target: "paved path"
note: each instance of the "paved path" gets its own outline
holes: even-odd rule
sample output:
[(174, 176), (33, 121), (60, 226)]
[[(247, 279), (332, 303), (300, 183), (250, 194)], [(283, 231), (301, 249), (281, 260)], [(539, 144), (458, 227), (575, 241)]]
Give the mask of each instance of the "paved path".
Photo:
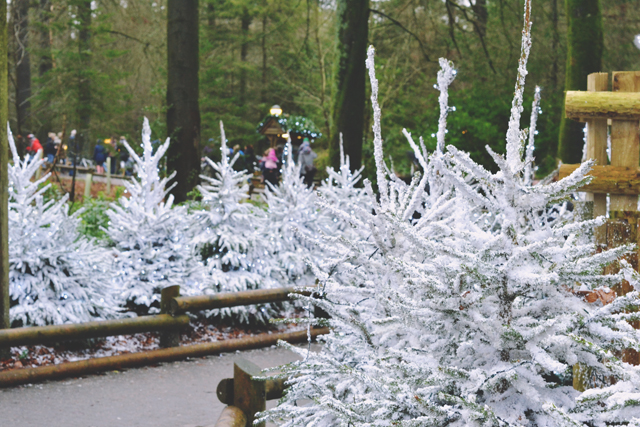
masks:
[[(188, 427), (204, 426), (213, 427), (224, 405), (219, 402), (216, 395), (216, 387), (221, 379), (233, 376), (233, 362), (239, 358), (245, 358), (264, 368), (276, 366), (295, 360), (297, 355), (281, 348), (271, 348), (208, 357), (121, 372), (110, 372), (104, 375), (19, 387), (12, 389), (0, 390), (0, 426), (7, 427)], [(276, 401), (270, 401), (267, 407), (272, 407)]]

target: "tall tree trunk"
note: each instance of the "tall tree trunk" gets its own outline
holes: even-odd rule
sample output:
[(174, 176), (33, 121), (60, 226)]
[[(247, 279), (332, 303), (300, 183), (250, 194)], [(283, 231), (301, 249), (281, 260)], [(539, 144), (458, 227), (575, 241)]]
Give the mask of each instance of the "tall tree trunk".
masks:
[(198, 0), (168, 0), (167, 14), (168, 18), (167, 27), (168, 76), (167, 89), (167, 128), (171, 143), (167, 155), (167, 166), (170, 171), (175, 171), (177, 184), (171, 191), (178, 203), (187, 200), (187, 193), (197, 185), (200, 171), (199, 145), (200, 131), (199, 90), (198, 73), (199, 69)]
[(16, 41), (15, 61), (16, 65), (16, 99), (17, 121), (17, 130), (19, 134), (31, 132), (31, 106), (30, 102), (31, 94), (31, 68), (29, 46), (29, 22), (28, 18), (29, 6), (29, 0), (14, 0), (14, 34)]
[(246, 65), (249, 48), (249, 30), (252, 19), (251, 15), (249, 13), (248, 8), (244, 7), (241, 19), (241, 30), (242, 40), (240, 56), (241, 62), (240, 75), (239, 79), (240, 87), (239, 92), (240, 100), (240, 104), (244, 105), (246, 101), (247, 83), (247, 69)]
[[(9, 255), (8, 232), (8, 171), (6, 166), (8, 162), (7, 122), (8, 122), (8, 72), (7, 23), (7, 19), (0, 19), (0, 123), (6, 124), (0, 127), (0, 243), (0, 329), (5, 329), (10, 327), (9, 311), (10, 307), (9, 286)], [(3, 0), (0, 3), (0, 16), (7, 17), (7, 2)], [(6, 357), (9, 349), (0, 349), (0, 357)]]
[(560, 42), (559, 25), (558, 0), (551, 0), (551, 16), (552, 36), (551, 51), (553, 56), (551, 68), (550, 72), (551, 72), (550, 80), (552, 93), (556, 92), (558, 86), (559, 62), (559, 55), (558, 51)]
[(40, 78), (44, 77), (46, 73), (52, 69), (53, 65), (52, 53), (51, 49), (52, 45), (51, 40), (50, 24), (51, 18), (51, 0), (40, 0), (39, 17), (39, 48), (40, 52), (39, 63), (39, 76)]
[[(46, 75), (53, 67), (50, 24), (51, 16), (51, 0), (40, 0), (38, 14), (39, 18), (38, 33), (39, 50), (38, 55), (39, 56), (38, 71), (40, 87), (44, 87), (48, 84)], [(38, 134), (39, 141), (45, 141), (47, 132), (51, 131), (53, 114), (50, 107), (50, 102), (44, 99), (39, 106), (39, 120), (41, 125)]]
[(92, 48), (92, 23), (91, 0), (79, 0), (77, 10), (77, 16), (79, 21), (78, 40), (79, 57), (78, 82), (78, 97), (77, 112), (79, 124), (79, 128), (78, 132), (82, 135), (81, 139), (83, 143), (81, 148), (83, 156), (89, 157), (94, 145), (90, 136), (90, 131), (92, 111), (91, 64)]
[[(599, 0), (565, 0), (567, 27), (567, 60), (565, 78), (565, 90), (587, 90), (587, 74), (601, 71), (603, 47), (602, 15)], [(558, 150), (558, 158), (565, 163), (577, 163), (581, 161), (584, 143), (583, 124), (565, 118), (563, 106), (560, 128), (560, 136)]]
[(343, 135), (345, 154), (350, 156), (351, 170), (357, 170), (361, 166), (364, 131), (365, 86), (366, 72), (365, 62), (368, 38), (369, 0), (338, 0), (337, 11), (337, 58), (334, 76), (334, 96), (332, 116), (333, 121), (329, 151), (331, 163), (335, 168), (339, 168), (339, 144), (340, 132)]
[(262, 58), (262, 77), (261, 98), (261, 102), (266, 103), (267, 101), (267, 75), (268, 77), (267, 68), (267, 63), (268, 55), (267, 57), (266, 38), (266, 31), (268, 20), (267, 12), (265, 9), (262, 22), (262, 36), (261, 40)]
[(476, 0), (474, 4), (470, 5), (477, 19), (477, 31), (480, 37), (485, 37), (488, 20), (487, 0)]

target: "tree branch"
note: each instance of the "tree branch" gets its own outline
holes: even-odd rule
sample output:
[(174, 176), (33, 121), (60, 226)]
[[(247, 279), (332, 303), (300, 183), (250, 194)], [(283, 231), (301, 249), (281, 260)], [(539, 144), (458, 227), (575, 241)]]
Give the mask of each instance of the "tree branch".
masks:
[(407, 33), (413, 37), (418, 43), (421, 49), (422, 53), (424, 57), (427, 62), (432, 62), (429, 56), (426, 52), (424, 45), (418, 36), (414, 33), (408, 29), (401, 23), (395, 19), (384, 13), (380, 11), (373, 9), (369, 9), (369, 12), (377, 14), (387, 19)]

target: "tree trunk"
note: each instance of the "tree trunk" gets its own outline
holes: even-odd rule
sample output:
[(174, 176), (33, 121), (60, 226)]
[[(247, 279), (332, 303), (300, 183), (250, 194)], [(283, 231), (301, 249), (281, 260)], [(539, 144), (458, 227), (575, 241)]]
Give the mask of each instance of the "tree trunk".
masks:
[(241, 20), (241, 30), (242, 40), (240, 56), (241, 61), (240, 76), (239, 78), (240, 82), (239, 96), (241, 105), (244, 105), (246, 101), (247, 83), (247, 69), (246, 65), (249, 47), (249, 30), (252, 19), (247, 8), (244, 8)]
[(42, 77), (53, 68), (53, 64), (51, 46), (50, 22), (51, 18), (51, 5), (50, 0), (40, 0), (39, 17), (40, 24), (38, 34), (39, 32), (39, 47), (40, 51), (39, 66), (39, 77)]
[(79, 127), (78, 133), (82, 135), (83, 144), (81, 148), (83, 156), (90, 157), (93, 145), (90, 136), (90, 130), (92, 110), (92, 98), (91, 77), (92, 33), (92, 23), (91, 0), (79, 0), (77, 10), (77, 16), (79, 21), (78, 42), (79, 55), (78, 84), (78, 98), (77, 111)]
[[(51, 0), (40, 0), (40, 4), (38, 12), (39, 18), (38, 32), (39, 44), (38, 73), (40, 80), (40, 87), (42, 88), (48, 85), (46, 75), (53, 67), (51, 44), (50, 22), (51, 18)], [(39, 110), (38, 118), (40, 123), (40, 129), (38, 132), (38, 137), (42, 143), (46, 140), (47, 132), (51, 131), (53, 114), (50, 108), (50, 103), (48, 99), (40, 102), (38, 110)]]
[(264, 12), (262, 24), (262, 35), (261, 39), (262, 57), (262, 79), (261, 98), (261, 102), (265, 103), (268, 101), (267, 98), (267, 60), (266, 35), (266, 31), (268, 20), (266, 9)]
[(477, 19), (477, 31), (480, 37), (485, 37), (488, 20), (487, 0), (476, 0), (474, 4), (470, 5)]
[[(0, 239), (0, 329), (10, 328), (9, 309), (10, 305), (9, 288), (9, 255), (8, 232), (8, 171), (6, 166), (8, 162), (8, 148), (6, 123), (8, 122), (8, 71), (7, 60), (8, 56), (7, 41), (7, 19), (0, 19), (0, 123), (5, 124), (0, 127)], [(0, 4), (0, 16), (6, 17), (7, 11), (6, 1), (2, 0)], [(0, 357), (4, 357), (8, 351), (0, 349)]]
[[(603, 44), (602, 16), (599, 0), (565, 0), (567, 27), (567, 60), (564, 91), (575, 90), (587, 91), (587, 74), (601, 71)], [(560, 128), (560, 136), (558, 150), (558, 157), (564, 163), (577, 163), (581, 162), (584, 143), (583, 124), (565, 118), (563, 106)]]
[(551, 74), (550, 78), (551, 88), (551, 93), (555, 93), (557, 89), (558, 85), (559, 63), (559, 52), (558, 52), (560, 43), (559, 22), (558, 3), (557, 5), (558, 0), (551, 0), (551, 17), (552, 37), (551, 50), (553, 57), (551, 68)]
[(178, 203), (187, 200), (187, 193), (197, 185), (200, 171), (199, 146), (200, 130), (199, 91), (198, 73), (199, 69), (198, 0), (168, 0), (167, 14), (168, 18), (167, 27), (168, 72), (167, 91), (167, 132), (172, 141), (167, 154), (167, 166), (170, 171), (175, 171), (177, 184), (171, 191)]
[(30, 103), (31, 93), (31, 68), (29, 46), (29, 22), (28, 18), (29, 6), (29, 0), (15, 0), (14, 5), (14, 36), (16, 40), (15, 60), (16, 68), (16, 100), (17, 122), (17, 130), (18, 134), (22, 134), (31, 132), (31, 107)]
[(366, 98), (365, 90), (366, 68), (365, 64), (368, 39), (369, 0), (339, 0), (337, 7), (337, 23), (338, 35), (336, 68), (334, 74), (334, 98), (332, 116), (333, 121), (329, 151), (331, 165), (339, 169), (339, 144), (340, 132), (343, 135), (345, 154), (350, 156), (350, 164), (353, 171), (361, 166), (364, 131), (364, 110)]

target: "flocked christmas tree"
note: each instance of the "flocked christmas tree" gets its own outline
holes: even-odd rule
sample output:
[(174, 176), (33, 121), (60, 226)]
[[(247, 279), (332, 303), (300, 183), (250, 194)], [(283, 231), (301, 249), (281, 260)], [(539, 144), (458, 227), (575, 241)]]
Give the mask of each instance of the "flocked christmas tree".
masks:
[(293, 160), (291, 144), (287, 143), (285, 147), (282, 171), (282, 182), (277, 186), (268, 185), (264, 195), (267, 206), (267, 219), (263, 233), (268, 253), (275, 259), (281, 276), (277, 279), (285, 283), (289, 282), (302, 286), (311, 283), (315, 280), (307, 265), (307, 259), (317, 259), (321, 254), (319, 247), (310, 241), (309, 237), (316, 238), (321, 235), (328, 234), (337, 227), (337, 221), (321, 212), (316, 205), (317, 197), (313, 190), (307, 187), (300, 174), (300, 168)]
[[(444, 60), (438, 82), (442, 110), (437, 151), (427, 159), (406, 134), (426, 172), (419, 184), (404, 186), (389, 175), (383, 161), (379, 111), (372, 49), (368, 60), (374, 110), (374, 139), (380, 200), (373, 214), (343, 212), (343, 217), (356, 227), (369, 229), (374, 240), (330, 241), (342, 262), (316, 266), (321, 299), (306, 299), (332, 314), (327, 323), (334, 327), (322, 350), (316, 354), (297, 349), (305, 359), (288, 366), (285, 372), (292, 385), (279, 407), (267, 413), (266, 417), (285, 419), (283, 426), (569, 426), (640, 425), (640, 368), (624, 362), (620, 357), (625, 348), (640, 350), (640, 334), (627, 322), (639, 319), (638, 276), (622, 261), (620, 274), (602, 275), (603, 267), (621, 257), (630, 247), (622, 247), (598, 253), (586, 237), (604, 220), (568, 220), (562, 208), (557, 215), (549, 215), (549, 207), (561, 205), (587, 178), (590, 163), (585, 163), (570, 176), (556, 183), (533, 186), (528, 182), (532, 157), (526, 153), (527, 131), (519, 128), (530, 38), (530, 1), (526, 2), (521, 60), (509, 125), (506, 156), (490, 152), (500, 169), (494, 175), (453, 147), (442, 154), (447, 106), (441, 77), (454, 75)], [(606, 290), (625, 278), (636, 289), (607, 305), (587, 303), (575, 290)], [(599, 387), (580, 393), (570, 385), (572, 367), (577, 364), (589, 366), (593, 375), (604, 379)], [(408, 207), (419, 206), (421, 217), (416, 221)], [(429, 195), (425, 192), (424, 177), (430, 182)], [(303, 399), (312, 401), (305, 406), (296, 404)]]
[(116, 266), (116, 273), (112, 280), (113, 285), (121, 289), (120, 300), (122, 305), (140, 314), (159, 311), (160, 290), (166, 286), (180, 285), (182, 295), (201, 294), (203, 287), (201, 265), (195, 261), (190, 244), (193, 230), (191, 217), (184, 206), (173, 206), (173, 196), (168, 194), (173, 185), (167, 185), (176, 173), (160, 178), (159, 163), (170, 143), (169, 138), (154, 153), (150, 138), (151, 130), (145, 117), (142, 132), (142, 143), (143, 153), (141, 157), (125, 142), (126, 147), (137, 166), (137, 178), (125, 183), (125, 187), (130, 197), (124, 196), (116, 203), (111, 203), (111, 208), (107, 213), (110, 219), (107, 233), (117, 253)]
[(50, 184), (44, 185), (49, 175), (33, 181), (34, 173), (44, 165), (44, 160), (20, 160), (12, 134), (8, 128), (9, 145), (13, 156), (13, 164), (8, 164), (9, 186), (9, 233), (10, 295), (11, 301), (10, 316), (12, 325), (17, 326), (75, 323), (111, 318), (117, 314), (113, 288), (109, 285), (109, 279), (112, 275), (112, 265), (113, 257), (109, 251), (94, 244), (78, 233), (80, 210), (69, 216), (68, 195), (58, 200), (45, 201), (43, 195), (49, 189)]
[[(207, 210), (195, 212), (196, 227), (201, 231), (195, 235), (193, 242), (206, 268), (206, 287), (203, 293), (234, 292), (272, 287), (281, 285), (277, 281), (272, 279), (273, 269), (273, 260), (264, 244), (266, 237), (262, 234), (266, 218), (263, 210), (247, 202), (248, 181), (249, 175), (246, 171), (235, 171), (233, 167), (238, 158), (239, 152), (232, 159), (228, 158), (228, 150), (223, 126), (221, 121), (221, 162), (214, 162), (207, 158), (206, 160), (214, 172), (214, 177), (200, 176), (204, 183), (198, 187)], [(246, 322), (253, 319), (267, 321), (269, 311), (268, 307), (242, 306), (213, 311), (213, 314), (219, 314), (223, 317), (233, 316), (236, 321)]]

